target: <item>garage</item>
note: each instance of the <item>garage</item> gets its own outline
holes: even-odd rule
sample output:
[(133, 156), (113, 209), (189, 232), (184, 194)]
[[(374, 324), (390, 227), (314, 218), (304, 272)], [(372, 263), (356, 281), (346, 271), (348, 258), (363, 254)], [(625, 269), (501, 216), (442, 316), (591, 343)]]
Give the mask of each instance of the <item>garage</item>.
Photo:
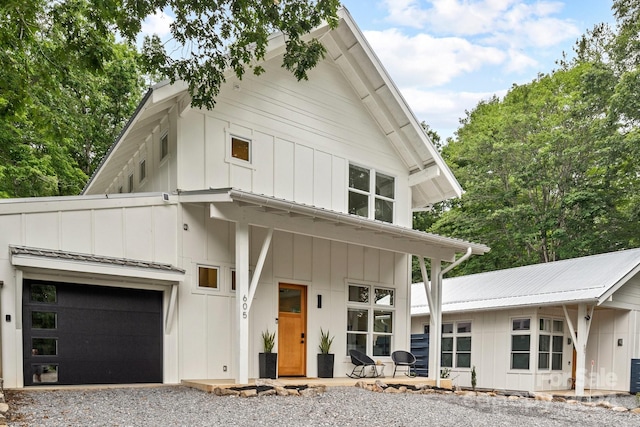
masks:
[(162, 292), (149, 290), (43, 281), (25, 279), (23, 289), (23, 305), (24, 385), (46, 385), (159, 383), (163, 382), (163, 359)]

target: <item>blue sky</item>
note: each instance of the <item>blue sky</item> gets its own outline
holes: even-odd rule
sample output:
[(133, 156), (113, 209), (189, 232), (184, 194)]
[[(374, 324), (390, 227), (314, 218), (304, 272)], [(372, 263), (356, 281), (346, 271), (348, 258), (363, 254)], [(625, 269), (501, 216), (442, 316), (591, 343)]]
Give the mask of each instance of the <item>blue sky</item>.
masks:
[[(502, 97), (513, 84), (522, 84), (533, 80), (538, 74), (551, 72), (564, 51), (572, 56), (572, 47), (579, 36), (599, 22), (614, 23), (611, 8), (612, 0), (342, 0), (343, 4), (351, 14), (419, 120), (427, 123), (444, 138), (452, 136), (459, 125), (459, 120), (482, 99), (486, 99), (495, 94)], [(151, 18), (143, 30), (161, 33), (166, 22), (156, 22)]]

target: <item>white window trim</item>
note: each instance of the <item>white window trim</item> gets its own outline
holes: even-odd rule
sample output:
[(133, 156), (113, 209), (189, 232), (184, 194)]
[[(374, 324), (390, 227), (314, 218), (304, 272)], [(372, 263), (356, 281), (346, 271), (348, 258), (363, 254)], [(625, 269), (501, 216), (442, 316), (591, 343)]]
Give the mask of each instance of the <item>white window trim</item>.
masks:
[[(534, 346), (537, 340), (532, 338), (536, 331), (532, 328), (536, 327), (534, 316), (515, 316), (510, 318), (509, 319), (509, 371), (516, 373), (532, 372), (532, 366), (536, 367), (538, 363), (532, 364), (532, 356), (536, 354)], [(529, 348), (528, 352), (529, 356), (529, 369), (519, 368), (513, 368), (513, 360), (512, 356), (514, 353), (512, 346), (512, 335), (529, 335)], [(513, 330), (513, 320), (526, 320), (529, 320), (529, 330)], [(517, 354), (524, 354), (524, 351), (518, 351)]]
[[(458, 320), (456, 321), (443, 321), (441, 325), (449, 324), (453, 325), (453, 333), (441, 333), (441, 339), (446, 338), (453, 338), (453, 342), (452, 351), (446, 353), (452, 353), (452, 366), (445, 368), (464, 370), (472, 370), (473, 362), (471, 361), (469, 367), (461, 367), (457, 366), (457, 353), (468, 353), (471, 360), (472, 354), (472, 349), (468, 351), (458, 351), (457, 346), (457, 337), (470, 337), (473, 346), (473, 340), (472, 336), (473, 328), (473, 322), (470, 320)], [(469, 323), (471, 326), (471, 332), (457, 332), (458, 324), (462, 323)], [(442, 365), (442, 353), (441, 356), (441, 367), (446, 367)]]
[[(346, 282), (347, 295), (346, 296), (346, 306), (345, 315), (348, 319), (348, 311), (350, 308), (357, 309), (366, 309), (368, 312), (368, 323), (366, 332), (358, 331), (351, 331), (345, 330), (345, 334), (358, 334), (367, 336), (366, 354), (373, 358), (380, 358), (389, 359), (393, 351), (396, 331), (397, 314), (396, 309), (397, 290), (393, 286), (377, 283), (372, 283), (350, 280)], [(374, 325), (375, 319), (374, 312), (377, 310), (383, 310), (392, 312), (393, 320), (393, 329), (391, 333), (378, 332), (374, 332)], [(373, 339), (374, 335), (383, 335), (391, 337), (389, 355), (385, 356), (377, 356), (373, 354)], [(351, 286), (369, 287), (369, 302), (365, 303), (349, 301), (348, 287)], [(393, 305), (376, 305), (374, 301), (375, 289), (389, 290), (393, 292)]]
[[(390, 223), (395, 223), (397, 216), (396, 208), (397, 204), (397, 190), (398, 180), (396, 175), (355, 162), (348, 162), (347, 169), (347, 199), (345, 204), (348, 212), (350, 208), (349, 203), (349, 193), (352, 192), (364, 195), (366, 195), (368, 199), (368, 214), (367, 218), (375, 220), (375, 203), (376, 199), (392, 202), (392, 219)], [(369, 191), (365, 191), (350, 187), (349, 182), (350, 166), (355, 166), (369, 171)], [(393, 179), (394, 183), (394, 199), (389, 198), (381, 195), (377, 195), (375, 191), (376, 178), (377, 174), (385, 175)]]
[[(255, 170), (254, 163), (254, 139), (250, 136), (248, 136), (237, 133), (231, 132), (228, 128), (225, 131), (225, 162), (231, 164), (239, 166), (248, 169)], [(232, 156), (232, 138), (243, 140), (249, 142), (249, 161), (238, 159)]]
[[(564, 360), (564, 348), (565, 336), (564, 332), (565, 330), (564, 319), (551, 317), (552, 316), (540, 316), (537, 320), (536, 352), (535, 367), (538, 372), (550, 373), (563, 371), (563, 360), (561, 361), (559, 369), (552, 369), (553, 363), (553, 354), (560, 354)], [(550, 338), (548, 355), (549, 353), (548, 368), (539, 368), (540, 342), (540, 338), (542, 335), (549, 336)], [(553, 337), (561, 337), (562, 344), (560, 352), (553, 352)], [(550, 330), (548, 331), (540, 330), (540, 320), (548, 320), (550, 325)], [(558, 321), (562, 322), (563, 328), (562, 332), (553, 332), (553, 325), (554, 321)]]

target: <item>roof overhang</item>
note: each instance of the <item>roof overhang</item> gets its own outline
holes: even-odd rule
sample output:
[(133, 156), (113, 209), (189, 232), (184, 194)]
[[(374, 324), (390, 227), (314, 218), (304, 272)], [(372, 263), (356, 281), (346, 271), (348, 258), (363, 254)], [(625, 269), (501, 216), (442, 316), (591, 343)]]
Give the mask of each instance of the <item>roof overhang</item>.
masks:
[(164, 282), (171, 284), (184, 281), (185, 277), (185, 271), (169, 264), (122, 258), (95, 255), (32, 247), (16, 246), (9, 246), (12, 265), (21, 269), (36, 271), (60, 271), (66, 274), (73, 273), (91, 276), (103, 276), (139, 279), (156, 282)]
[(473, 254), (484, 254), (490, 250), (487, 246), (458, 239), (449, 238), (379, 221), (267, 196), (234, 189), (218, 189), (212, 190), (185, 192), (178, 194), (181, 203), (210, 203), (210, 217), (236, 222), (244, 221), (252, 225), (303, 235), (364, 246), (395, 252), (452, 262), (456, 259), (456, 255), (465, 252), (470, 248)]

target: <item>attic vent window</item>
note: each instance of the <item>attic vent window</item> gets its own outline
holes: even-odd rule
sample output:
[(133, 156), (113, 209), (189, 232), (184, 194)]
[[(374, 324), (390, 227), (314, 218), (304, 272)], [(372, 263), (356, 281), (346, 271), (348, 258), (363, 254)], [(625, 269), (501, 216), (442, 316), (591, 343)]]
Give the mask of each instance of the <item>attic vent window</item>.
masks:
[(146, 160), (142, 160), (139, 164), (139, 181), (142, 182), (146, 177)]
[(251, 141), (249, 140), (236, 137), (231, 137), (231, 154), (232, 158), (245, 161), (250, 163), (250, 155)]
[(371, 169), (351, 164), (349, 166), (349, 213), (368, 218), (392, 223), (394, 218), (395, 192), (395, 178)]
[(134, 191), (134, 178), (133, 173), (130, 173), (128, 176), (128, 192), (131, 193)]

